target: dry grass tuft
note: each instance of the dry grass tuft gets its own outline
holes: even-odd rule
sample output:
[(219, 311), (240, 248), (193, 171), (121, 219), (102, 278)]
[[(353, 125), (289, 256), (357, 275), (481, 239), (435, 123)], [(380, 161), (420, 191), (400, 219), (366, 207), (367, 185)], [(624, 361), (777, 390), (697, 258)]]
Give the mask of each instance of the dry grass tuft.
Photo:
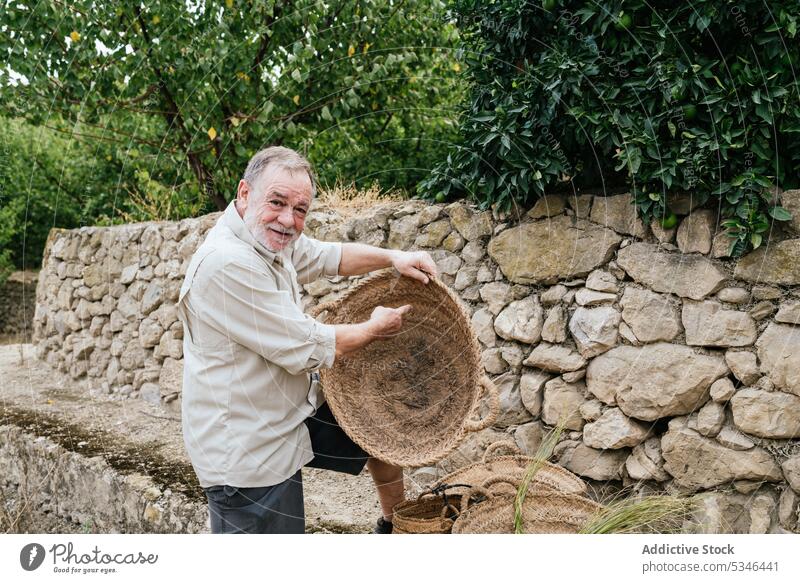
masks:
[(621, 499), (612, 502), (599, 512), (580, 530), (580, 534), (613, 534), (636, 533), (671, 533), (680, 532), (685, 522), (696, 507), (697, 501), (695, 497), (691, 497), (671, 495), (651, 495), (636, 499)]
[[(697, 506), (698, 498), (663, 494), (646, 496), (637, 498), (620, 498), (609, 503), (599, 512), (580, 530), (580, 534), (668, 533), (681, 532)], [(519, 487), (514, 501), (515, 511), (515, 533), (523, 534), (522, 506), (531, 481), (542, 466), (552, 455), (555, 447), (564, 429), (563, 419), (542, 441)]]
[(566, 419), (562, 418), (559, 422), (542, 440), (536, 452), (533, 457), (534, 461), (529, 465), (517, 491), (514, 502), (515, 511), (514, 518), (515, 534), (524, 534), (522, 510), (524, 501), (530, 484), (537, 472), (548, 459), (552, 456), (554, 449), (558, 442), (564, 430)]
[(383, 190), (376, 181), (368, 189), (358, 189), (354, 183), (346, 184), (338, 182), (329, 188), (321, 188), (317, 195), (317, 202), (330, 207), (337, 211), (343, 216), (352, 216), (364, 209), (381, 203), (396, 202), (408, 199), (408, 195), (405, 191), (398, 189)]

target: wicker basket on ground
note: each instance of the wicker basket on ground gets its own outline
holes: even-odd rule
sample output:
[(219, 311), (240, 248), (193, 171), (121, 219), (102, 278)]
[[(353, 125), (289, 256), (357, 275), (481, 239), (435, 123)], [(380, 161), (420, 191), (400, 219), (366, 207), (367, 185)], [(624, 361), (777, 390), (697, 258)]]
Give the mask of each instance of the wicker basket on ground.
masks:
[(439, 487), (421, 494), (416, 500), (407, 500), (396, 505), (393, 510), (393, 534), (449, 534), (458, 515), (462, 499), (462, 495), (453, 492), (456, 488)]
[[(500, 533), (510, 534), (515, 532), (515, 499), (520, 480), (510, 476), (496, 476), (486, 481), (483, 485), (472, 489), (463, 497), (460, 514), (454, 522), (452, 529), (452, 534), (477, 534)], [(603, 509), (602, 505), (581, 496), (550, 490), (539, 489), (528, 492), (523, 501), (521, 513), (523, 532), (539, 534), (576, 534), (594, 516)], [(473, 502), (479, 496), (483, 497), (483, 501)]]
[[(398, 534), (450, 533), (454, 522), (459, 516), (463, 497), (470, 492), (474, 485), (482, 485), (495, 476), (504, 476), (504, 481), (509, 480), (521, 481), (535, 459), (523, 455), (513, 442), (500, 441), (492, 444), (485, 451), (482, 462), (469, 465), (443, 477), (415, 500), (405, 501), (394, 507), (394, 532)], [(540, 494), (551, 491), (580, 495), (586, 493), (586, 485), (581, 479), (563, 468), (547, 462), (539, 462), (539, 466), (530, 483), (529, 490), (532, 494)], [(499, 449), (509, 450), (511, 455), (496, 456)]]
[[(463, 484), (473, 486), (481, 485), (494, 476), (504, 475), (516, 480), (521, 480), (530, 466), (534, 462), (535, 458), (523, 455), (513, 442), (503, 441), (492, 443), (485, 451), (482, 462), (477, 462), (454, 471), (438, 480), (433, 487), (444, 487), (454, 484)], [(577, 476), (560, 466), (544, 461), (534, 475), (531, 485), (533, 487), (545, 486), (557, 491), (570, 494), (581, 495), (585, 494), (587, 489), (586, 484)], [(495, 455), (499, 448), (507, 448), (512, 455)], [(459, 493), (464, 494), (468, 488), (463, 488)]]
[[(484, 375), (476, 338), (460, 299), (434, 277), (427, 285), (410, 278), (398, 276), (393, 270), (385, 270), (364, 280), (335, 302), (321, 305), (309, 312), (313, 315), (327, 312), (326, 324), (347, 324), (367, 321), (376, 306), (397, 307), (410, 303), (413, 309), (404, 316), (402, 329), (391, 338), (374, 342), (350, 355), (339, 357), (332, 368), (321, 370), (323, 390), (331, 410), (344, 431), (370, 455), (399, 466), (415, 467), (433, 464), (446, 456), (471, 432), (486, 428), (494, 422), (499, 407), (496, 386)], [(482, 420), (474, 420), (483, 392), (489, 395), (489, 412)]]

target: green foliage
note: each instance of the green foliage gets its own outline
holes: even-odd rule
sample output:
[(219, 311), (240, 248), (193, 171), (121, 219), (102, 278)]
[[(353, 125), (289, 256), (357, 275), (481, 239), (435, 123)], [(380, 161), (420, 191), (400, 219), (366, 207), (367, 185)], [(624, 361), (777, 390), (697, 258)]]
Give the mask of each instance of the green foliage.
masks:
[(127, 205), (130, 210), (120, 209), (119, 216), (123, 222), (139, 222), (153, 220), (169, 221), (201, 214), (204, 206), (202, 202), (196, 195), (197, 191), (192, 189), (171, 188), (154, 179), (147, 170), (139, 169), (134, 172), (133, 179), (133, 187), (130, 191)]
[(454, 0), (450, 6), (461, 30), (462, 49), (472, 90), (461, 121), (461, 142), (418, 188), (421, 195), (469, 196), (484, 205), (528, 205), (547, 190), (572, 187), (628, 187), (644, 219), (669, 217), (668, 193), (687, 191), (702, 199), (715, 199), (734, 237), (733, 249), (737, 254), (760, 243), (772, 220), (785, 220), (789, 213), (772, 203), (771, 185), (792, 188), (800, 185), (800, 101), (794, 71), (800, 64), (796, 0), (774, 0), (766, 11), (761, 0), (699, 0), (689, 3), (660, 0), (560, 0), (544, 4), (538, 0)]
[[(0, 224), (0, 286), (4, 283), (13, 270), (13, 264), (11, 260), (11, 251), (7, 244), (11, 237), (10, 229), (8, 225), (4, 224)], [(4, 219), (4, 213), (2, 209), (0, 209), (0, 220)]]
[[(111, 143), (97, 142), (92, 148), (69, 137), (64, 133), (30, 125), (19, 120), (0, 117), (0, 123), (4, 129), (4, 139), (0, 147), (0, 257), (5, 257), (7, 267), (37, 269), (41, 262), (42, 252), (51, 227), (71, 228), (89, 224), (110, 223), (121, 218), (121, 213), (131, 210), (129, 197), (117, 195), (131, 184), (130, 169), (116, 158), (116, 147)], [(49, 122), (59, 128), (63, 126), (56, 117)]]
[[(390, 186), (414, 187), (424, 160), (442, 153), (442, 144), (455, 133), (450, 111), (461, 98), (460, 82), (452, 68), (456, 28), (443, 22), (443, 4), (438, 0), (373, 1), (343, 0), (227, 0), (196, 3), (152, 0), (141, 3), (45, 0), (34, 4), (0, 0), (1, 23), (15, 34), (0, 34), (0, 50), (13, 70), (30, 83), (13, 86), (8, 74), (0, 77), (7, 116), (59, 129), (90, 145), (111, 144), (119, 180), (107, 185), (121, 195), (136, 194), (138, 207), (180, 213), (194, 212), (200, 201), (205, 211), (223, 207), (235, 195), (236, 185), (250, 156), (266, 145), (282, 144), (306, 152), (316, 165), (323, 181), (333, 182), (342, 175), (371, 184), (376, 178)], [(163, 196), (176, 199), (165, 205)]]
[(10, 243), (15, 231), (14, 215), (8, 211), (8, 208), (11, 197), (9, 192), (10, 160), (10, 152), (6, 142), (0, 143), (0, 285), (4, 283), (13, 269), (13, 264), (11, 256), (11, 248)]

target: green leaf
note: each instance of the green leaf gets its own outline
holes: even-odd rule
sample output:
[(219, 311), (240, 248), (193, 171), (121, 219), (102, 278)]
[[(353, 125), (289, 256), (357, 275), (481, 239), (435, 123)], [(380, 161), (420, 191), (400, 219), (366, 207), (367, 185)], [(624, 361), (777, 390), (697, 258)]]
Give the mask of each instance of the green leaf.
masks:
[(773, 118), (771, 110), (769, 104), (757, 104), (755, 109), (758, 116), (769, 124), (773, 124)]
[(788, 221), (792, 219), (792, 214), (788, 210), (783, 207), (779, 206), (773, 206), (768, 209), (769, 215), (774, 219), (780, 221)]
[(725, 198), (726, 201), (731, 204), (735, 204), (739, 202), (743, 196), (743, 192), (740, 190), (729, 191)]
[(676, 126), (672, 121), (668, 121), (667, 124), (670, 134), (674, 139), (675, 136), (677, 131), (677, 127)]

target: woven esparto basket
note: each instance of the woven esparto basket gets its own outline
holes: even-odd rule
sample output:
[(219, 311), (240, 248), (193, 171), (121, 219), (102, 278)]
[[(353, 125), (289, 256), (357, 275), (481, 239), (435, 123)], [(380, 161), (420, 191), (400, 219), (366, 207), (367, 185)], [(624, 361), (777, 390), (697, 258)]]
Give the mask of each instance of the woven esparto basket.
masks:
[[(351, 438), (370, 455), (392, 464), (405, 467), (426, 466), (441, 460), (460, 444), (468, 432), (478, 431), (491, 425), (496, 418), (499, 406), (496, 386), (484, 375), (477, 341), (468, 316), (458, 297), (435, 277), (427, 285), (387, 269), (364, 280), (336, 301), (318, 306), (309, 312), (312, 316), (327, 312), (326, 324), (349, 324), (367, 321), (376, 306), (396, 308), (410, 303), (413, 309), (404, 316), (401, 330), (392, 337), (373, 342), (361, 350), (337, 358), (332, 368), (321, 370), (323, 391), (332, 412), (340, 425)], [(482, 392), (489, 393), (489, 413), (480, 421), (473, 420)]]
[[(529, 467), (536, 459), (524, 455), (513, 443), (506, 441), (492, 443), (486, 450), (482, 461), (458, 469), (435, 482), (434, 487), (450, 484), (467, 484), (475, 486), (483, 484), (486, 480), (498, 475), (505, 475), (517, 480), (521, 480)], [(560, 466), (544, 461), (534, 475), (532, 481), (532, 486), (547, 486), (553, 489), (564, 493), (582, 495), (586, 493), (587, 488), (585, 483), (577, 476)], [(499, 448), (507, 448), (512, 451), (513, 455), (495, 456), (495, 451)]]
[[(509, 534), (515, 532), (515, 496), (520, 481), (510, 476), (495, 476), (472, 490), (462, 498), (461, 512), (453, 525), (452, 534), (472, 533), (476, 534), (501, 533)], [(546, 534), (576, 534), (597, 513), (603, 509), (602, 505), (583, 497), (573, 494), (541, 489), (528, 492), (522, 504), (522, 524), (525, 533)], [(471, 501), (479, 495), (486, 499), (471, 505)], [(495, 486), (502, 483), (505, 487), (502, 492)]]
[(424, 493), (415, 500), (407, 500), (396, 505), (393, 509), (393, 534), (449, 534), (451, 530), (455, 519), (458, 515), (462, 498), (460, 494), (448, 493), (449, 487), (440, 487)]

